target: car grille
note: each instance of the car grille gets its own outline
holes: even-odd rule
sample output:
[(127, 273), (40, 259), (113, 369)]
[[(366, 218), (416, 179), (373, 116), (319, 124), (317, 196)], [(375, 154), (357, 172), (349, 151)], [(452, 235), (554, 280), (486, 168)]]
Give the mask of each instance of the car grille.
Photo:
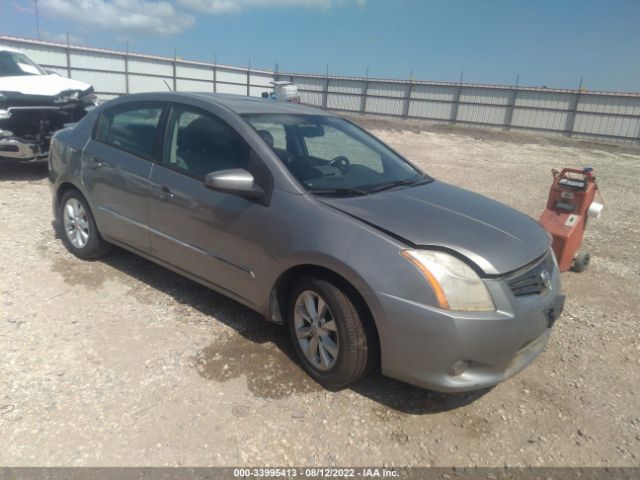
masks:
[(552, 253), (548, 252), (542, 260), (530, 267), (525, 267), (524, 271), (516, 272), (513, 277), (508, 280), (508, 284), (515, 296), (540, 295), (545, 293), (550, 288), (551, 275), (554, 269), (554, 262)]

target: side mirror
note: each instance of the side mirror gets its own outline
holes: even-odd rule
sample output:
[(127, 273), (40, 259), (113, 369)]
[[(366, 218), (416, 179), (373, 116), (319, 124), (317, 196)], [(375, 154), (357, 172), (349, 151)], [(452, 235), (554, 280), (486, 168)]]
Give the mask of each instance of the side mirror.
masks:
[(61, 76), (57, 71), (50, 69), (44, 69), (46, 73), (50, 75), (54, 75)]
[(213, 190), (233, 194), (249, 198), (259, 198), (263, 196), (265, 192), (261, 187), (255, 184), (255, 180), (252, 174), (243, 169), (230, 169), (208, 173), (205, 178), (205, 186)]

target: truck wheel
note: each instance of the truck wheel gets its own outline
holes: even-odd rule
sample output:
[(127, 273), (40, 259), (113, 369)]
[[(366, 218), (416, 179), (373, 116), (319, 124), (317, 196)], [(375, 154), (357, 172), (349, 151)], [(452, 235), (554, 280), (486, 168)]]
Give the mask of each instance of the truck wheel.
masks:
[(590, 254), (587, 252), (579, 252), (574, 259), (571, 270), (577, 273), (580, 273), (586, 270), (589, 265), (590, 261)]
[(95, 258), (106, 255), (111, 248), (111, 245), (103, 240), (98, 231), (90, 209), (86, 201), (80, 192), (76, 190), (69, 190), (63, 196), (59, 204), (58, 218), (60, 219), (60, 235), (64, 245), (71, 253), (80, 258), (85, 260)]
[(372, 326), (365, 321), (352, 301), (342, 289), (327, 280), (311, 277), (304, 277), (295, 283), (290, 295), (288, 309), (288, 322), (290, 334), (297, 354), (308, 374), (321, 384), (330, 388), (338, 388), (354, 383), (368, 374), (375, 363), (377, 349), (375, 335), (372, 334)]

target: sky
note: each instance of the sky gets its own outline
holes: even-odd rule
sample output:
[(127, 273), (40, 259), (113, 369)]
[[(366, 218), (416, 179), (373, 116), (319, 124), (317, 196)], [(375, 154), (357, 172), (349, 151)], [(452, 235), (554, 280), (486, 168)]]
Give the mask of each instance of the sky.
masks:
[[(328, 67), (330, 74), (382, 78), (457, 81), (462, 77), (464, 83), (514, 84), (518, 75), (520, 85), (577, 88), (582, 77), (583, 87), (592, 90), (640, 92), (640, 0), (268, 0), (38, 0), (40, 38), (64, 42), (68, 31), (72, 43), (123, 50), (128, 42), (129, 51), (177, 57), (235, 65), (271, 69), (289, 72), (324, 73)], [(0, 0), (0, 33), (36, 38), (34, 0)]]

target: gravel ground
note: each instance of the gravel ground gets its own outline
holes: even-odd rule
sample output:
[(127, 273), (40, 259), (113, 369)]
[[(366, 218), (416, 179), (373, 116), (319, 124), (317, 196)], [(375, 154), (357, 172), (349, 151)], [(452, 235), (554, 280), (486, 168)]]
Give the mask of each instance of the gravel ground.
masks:
[(594, 165), (607, 206), (602, 218), (591, 224), (584, 244), (594, 259), (586, 273), (562, 275), (569, 300), (546, 350), (536, 362), (514, 378), (490, 390), (451, 396), (425, 391), (379, 376), (338, 392), (326, 391), (307, 378), (293, 359), (284, 328), (268, 324), (242, 306), (140, 258), (119, 250), (101, 261), (83, 262), (68, 254), (52, 233), (46, 166), (0, 165), (0, 356), (0, 466), (312, 465), (565, 466), (637, 466), (640, 462), (640, 386), (639, 267), (640, 148), (563, 139), (358, 118), (364, 125), (439, 179), (485, 194), (536, 217), (544, 207), (553, 167)]

